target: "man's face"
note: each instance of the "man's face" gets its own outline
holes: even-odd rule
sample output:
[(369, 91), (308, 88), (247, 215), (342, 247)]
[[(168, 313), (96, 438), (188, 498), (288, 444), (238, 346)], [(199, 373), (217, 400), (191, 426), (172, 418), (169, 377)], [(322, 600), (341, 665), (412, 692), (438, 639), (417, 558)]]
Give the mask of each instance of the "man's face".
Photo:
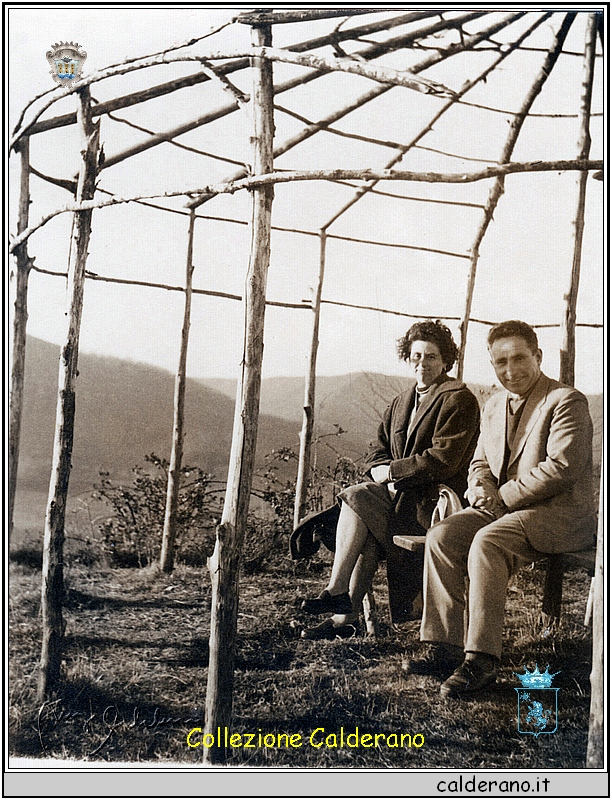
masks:
[(527, 343), (522, 337), (512, 336), (495, 340), (489, 348), (492, 366), (500, 383), (511, 393), (515, 395), (524, 395), (530, 390), (540, 376), (540, 367), (542, 355), (541, 350), (532, 351)]

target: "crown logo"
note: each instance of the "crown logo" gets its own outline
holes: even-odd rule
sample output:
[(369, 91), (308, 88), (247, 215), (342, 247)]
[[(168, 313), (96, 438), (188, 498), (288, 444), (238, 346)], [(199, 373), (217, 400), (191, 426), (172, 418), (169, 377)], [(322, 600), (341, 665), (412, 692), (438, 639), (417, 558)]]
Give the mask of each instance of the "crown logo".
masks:
[(66, 85), (79, 78), (83, 63), (87, 57), (86, 53), (79, 45), (72, 42), (62, 42), (54, 44), (52, 49), (46, 53), (46, 57), (49, 63), (52, 68), (50, 72), (55, 82), (61, 85)]
[(537, 689), (546, 688), (550, 688), (553, 679), (559, 672), (550, 674), (548, 664), (544, 672), (540, 672), (537, 663), (535, 670), (531, 673), (525, 666), (525, 673), (523, 674), (514, 673), (521, 683), (524, 688)]

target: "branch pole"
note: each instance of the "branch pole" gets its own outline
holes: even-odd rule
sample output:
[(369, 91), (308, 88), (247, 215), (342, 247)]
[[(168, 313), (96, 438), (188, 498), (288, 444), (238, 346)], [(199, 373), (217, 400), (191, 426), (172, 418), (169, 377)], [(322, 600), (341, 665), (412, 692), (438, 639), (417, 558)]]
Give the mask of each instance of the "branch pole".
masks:
[[(21, 425), (23, 406), (23, 393), (25, 369), (26, 333), (28, 314), (27, 305), (28, 279), (34, 261), (28, 255), (27, 240), (14, 251), (15, 265), (15, 294), (13, 328), (10, 401), (9, 422), (8, 536), (9, 545), (11, 540), (19, 458)], [(30, 188), (29, 137), (24, 137), (19, 143), (18, 150), (21, 159), (20, 186), (20, 194), (17, 229), (19, 233), (27, 229), (29, 220)]]
[[(354, 39), (414, 22), (425, 18), (439, 16), (437, 11), (413, 12), (350, 29), (336, 30), (329, 34), (293, 44), (289, 49), (294, 52), (303, 52)], [(210, 76), (202, 71), (123, 96), (99, 103), (92, 108), (92, 116), (98, 116), (137, 104), (210, 80)], [(34, 102), (47, 94), (47, 92), (30, 101), (23, 111), (15, 128), (16, 136), (31, 135), (52, 129), (76, 123), (76, 113), (65, 114), (41, 121), (37, 121), (43, 111), (38, 111), (34, 120), (22, 127), (23, 120), (27, 110)], [(223, 74), (227, 75), (248, 67), (249, 61), (246, 57), (234, 62), (226, 63), (221, 69)], [(440, 29), (440, 22), (433, 28), (429, 27), (418, 32), (419, 36), (423, 37)], [(470, 19), (483, 14), (470, 15)], [(236, 110), (234, 105), (231, 110)]]
[(317, 70), (322, 73), (335, 71), (355, 74), (378, 82), (401, 86), (420, 92), (428, 94), (434, 94), (447, 97), (454, 96), (454, 92), (443, 85), (432, 80), (416, 76), (414, 69), (400, 70), (382, 66), (359, 62), (348, 58), (339, 58), (319, 56), (310, 54), (297, 54), (278, 48), (262, 48), (257, 55), (271, 60)]
[[(82, 312), (86, 263), (91, 230), (92, 209), (75, 212), (68, 275), (67, 298), (68, 331), (60, 355), (56, 420), (52, 466), (44, 533), (42, 579), (42, 647), (38, 688), (38, 697), (41, 702), (53, 691), (59, 679), (61, 652), (64, 625), (62, 615), (63, 591), (63, 552), (66, 503), (69, 484), (74, 433), (75, 395), (80, 327)], [(79, 90), (78, 118), (81, 136), (81, 160), (76, 199), (77, 204), (94, 196), (97, 171), (99, 140), (99, 123), (92, 123), (89, 87)]]
[(601, 470), (596, 554), (593, 584), (593, 634), (592, 667), (590, 676), (591, 694), (589, 729), (586, 762), (587, 769), (602, 769), (604, 765), (604, 716), (605, 704), (604, 681), (604, 634), (605, 612), (604, 581), (604, 529), (605, 464), (602, 456)]
[(362, 605), (364, 619), (367, 635), (377, 639), (379, 634), (378, 619), (374, 594), (371, 584), (363, 598)]
[[(576, 309), (580, 276), (583, 237), (585, 221), (585, 209), (588, 174), (581, 173), (578, 179), (578, 196), (574, 227), (574, 249), (568, 290), (564, 295), (564, 309), (561, 326), (562, 330), (562, 342), (560, 352), (560, 381), (573, 386), (575, 374), (575, 341)], [(598, 31), (597, 15), (591, 12), (587, 22), (580, 110), (580, 131), (578, 145), (580, 161), (589, 159), (591, 143), (590, 128), (590, 117), (593, 87), (595, 56)]]
[[(411, 149), (418, 146), (418, 142), (429, 132), (433, 129), (434, 124), (468, 92), (482, 81), (486, 81), (487, 76), (496, 69), (499, 64), (520, 46), (522, 42), (550, 16), (549, 12), (532, 24), (506, 51), (502, 53), (479, 75), (473, 80), (468, 82), (447, 102), (436, 112), (407, 144), (403, 145), (398, 144), (398, 152), (385, 165), (385, 169), (391, 169), (404, 158)], [(328, 227), (342, 216), (366, 194), (373, 191), (378, 182), (374, 180), (359, 188), (353, 197), (326, 223)], [(490, 28), (476, 36), (471, 37), (464, 44), (474, 45), (492, 34)], [(499, 27), (496, 23), (493, 33), (498, 31)], [(413, 67), (413, 71), (417, 71), (418, 67)], [(461, 257), (469, 258), (468, 254)], [(429, 60), (423, 63), (430, 64)]]
[(184, 419), (186, 380), (186, 371), (192, 299), (192, 282), (194, 269), (193, 258), (194, 229), (196, 215), (192, 210), (189, 220), (187, 255), (186, 265), (184, 314), (180, 350), (179, 363), (175, 379), (174, 398), (174, 416), (171, 455), (169, 466), (166, 502), (160, 559), (160, 568), (165, 572), (171, 572), (174, 565), (176, 535), (184, 436)]
[[(105, 208), (132, 202), (183, 196), (206, 195), (206, 199), (221, 194), (233, 194), (239, 191), (257, 189), (275, 184), (302, 181), (328, 181), (332, 182), (361, 180), (370, 181), (408, 181), (412, 182), (465, 184), (511, 174), (556, 171), (602, 171), (604, 163), (602, 158), (588, 161), (566, 160), (522, 162), (494, 165), (475, 172), (448, 173), (389, 170), (377, 171), (367, 168), (356, 170), (335, 169), (331, 170), (286, 171), (252, 176), (229, 183), (212, 184), (202, 187), (173, 190), (157, 194), (126, 197), (114, 196), (107, 200), (85, 201), (81, 203), (67, 205), (48, 213), (20, 234), (13, 238), (9, 246), (9, 253), (13, 253), (20, 244), (58, 215), (97, 208)], [(197, 205), (206, 201), (198, 198)]]
[[(255, 457), (259, 411), (267, 276), (270, 258), (271, 215), (274, 189), (271, 185), (254, 189), (252, 196), (251, 251), (244, 295), (245, 301), (244, 349), (237, 391), (233, 435), (224, 508), (213, 555), (209, 561), (212, 585), (212, 601), (205, 730), (216, 738), (217, 730), (230, 726), (233, 696), (235, 647), (239, 593), (239, 567), (247, 520)], [(255, 174), (272, 172), (273, 167), (273, 142), (274, 126), (272, 64), (266, 60), (254, 58), (251, 100), (253, 167)], [(271, 45), (271, 26), (252, 29), (252, 39), (254, 47)], [(224, 763), (226, 756), (225, 747), (203, 748), (203, 759), (207, 762)]]
[(287, 11), (266, 11), (244, 12), (240, 13), (235, 19), (236, 22), (250, 25), (275, 24), (284, 24), (332, 18), (374, 13), (378, 12), (376, 8), (352, 9), (333, 9), (322, 9)]
[(294, 528), (298, 525), (305, 513), (308, 491), (310, 468), (310, 461), (315, 412), (316, 370), (317, 354), (319, 342), (319, 330), (322, 292), (325, 270), (326, 248), (327, 234), (323, 228), (320, 232), (320, 251), (318, 280), (316, 293), (312, 307), (313, 313), (313, 325), (308, 373), (306, 378), (303, 413), (303, 421), (300, 436), (300, 443), (294, 511)]
[[(499, 201), (505, 190), (505, 176), (500, 174), (496, 179), (489, 193), (482, 220), (470, 249), (470, 260), (463, 316), (460, 326), (460, 344), (457, 362), (457, 377), (461, 380), (463, 376), (468, 330), (471, 313), (478, 264), (480, 256), (480, 247), (491, 222)], [(576, 12), (569, 12), (565, 17), (538, 73), (519, 111), (514, 117), (498, 163), (503, 164), (509, 161), (528, 113), (550, 74), (560, 55), (569, 30), (576, 16)]]

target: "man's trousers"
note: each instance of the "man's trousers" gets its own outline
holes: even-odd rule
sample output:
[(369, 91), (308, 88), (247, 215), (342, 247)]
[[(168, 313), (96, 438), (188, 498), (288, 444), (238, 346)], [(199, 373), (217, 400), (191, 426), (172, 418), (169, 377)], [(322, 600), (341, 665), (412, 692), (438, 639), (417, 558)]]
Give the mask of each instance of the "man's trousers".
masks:
[[(532, 547), (525, 536), (517, 513), (510, 513), (493, 522), (488, 514), (468, 507), (432, 527), (427, 533), (425, 551), (424, 590), (424, 608), (421, 629), (421, 640), (429, 642), (442, 642), (462, 647), (466, 651), (483, 652), (499, 658), (501, 654), (506, 595), (509, 577), (522, 567), (541, 558), (543, 554)], [(463, 620), (467, 609), (467, 622)]]

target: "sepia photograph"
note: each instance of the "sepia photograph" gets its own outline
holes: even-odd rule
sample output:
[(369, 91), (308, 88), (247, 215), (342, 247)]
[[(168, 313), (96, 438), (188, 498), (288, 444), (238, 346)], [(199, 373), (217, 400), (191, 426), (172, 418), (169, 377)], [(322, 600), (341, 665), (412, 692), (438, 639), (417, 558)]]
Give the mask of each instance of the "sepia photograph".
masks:
[(296, 795), (380, 796), (417, 795), (607, 796), (607, 448), (607, 144), (608, 6), (508, 5), (323, 6), (81, 5), (5, 3), (5, 217), (8, 234), (5, 304), (5, 788), (8, 796), (108, 796), (155, 796), (201, 795), (202, 769), (213, 780), (206, 793), (264, 794)]

